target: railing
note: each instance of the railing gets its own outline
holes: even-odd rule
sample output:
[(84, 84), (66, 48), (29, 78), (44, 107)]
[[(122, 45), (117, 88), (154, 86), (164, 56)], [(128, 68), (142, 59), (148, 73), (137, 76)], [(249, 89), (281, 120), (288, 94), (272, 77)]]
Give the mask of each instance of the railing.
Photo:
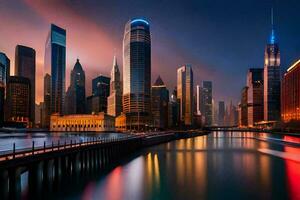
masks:
[(100, 144), (108, 144), (116, 142), (127, 141), (133, 139), (141, 138), (141, 136), (126, 136), (118, 138), (116, 137), (110, 138), (101, 138), (97, 137), (89, 138), (85, 141), (80, 140), (80, 141), (72, 140), (71, 139), (69, 143), (67, 143), (66, 139), (62, 145), (60, 140), (58, 140), (56, 144), (52, 141), (52, 144), (47, 146), (45, 141), (43, 146), (36, 147), (34, 141), (32, 141), (32, 147), (30, 148), (20, 149), (16, 149), (16, 146), (14, 142), (13, 145), (12, 150), (4, 152), (4, 154), (0, 155), (0, 162), (14, 159), (19, 158), (31, 156), (39, 154), (47, 153), (51, 152), (60, 151), (68, 149), (73, 149), (85, 146), (88, 146)]

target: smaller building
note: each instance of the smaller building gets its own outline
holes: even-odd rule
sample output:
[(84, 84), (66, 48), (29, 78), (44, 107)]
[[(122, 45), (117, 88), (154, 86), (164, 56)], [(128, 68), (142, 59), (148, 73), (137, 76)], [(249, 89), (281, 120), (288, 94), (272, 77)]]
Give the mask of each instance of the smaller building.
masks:
[(149, 129), (151, 124), (151, 120), (150, 116), (146, 115), (143, 113), (142, 113), (138, 115), (130, 113), (122, 113), (122, 114), (117, 117), (116, 116), (115, 123), (116, 130), (121, 131), (128, 131), (126, 130), (135, 131), (145, 131)]
[(64, 115), (64, 116), (56, 114), (51, 115), (50, 127), (50, 131), (75, 132), (90, 131), (99, 132), (110, 131), (114, 131), (115, 129), (115, 118), (106, 114), (103, 112), (96, 114), (82, 114)]

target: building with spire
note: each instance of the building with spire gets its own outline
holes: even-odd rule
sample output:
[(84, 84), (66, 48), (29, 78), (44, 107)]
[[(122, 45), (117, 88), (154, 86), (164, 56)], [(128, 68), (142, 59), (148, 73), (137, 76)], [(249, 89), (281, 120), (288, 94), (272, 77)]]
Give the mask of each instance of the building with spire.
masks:
[(85, 82), (85, 73), (79, 61), (79, 59), (77, 59), (77, 60), (72, 71), (71, 70), (70, 79), (70, 85), (68, 88), (66, 96), (66, 114), (82, 114), (86, 113), (86, 103)]
[(153, 123), (153, 127), (161, 129), (166, 129), (168, 126), (168, 112), (169, 96), (169, 92), (166, 87), (166, 86), (159, 75), (158, 77), (151, 89), (151, 98), (152, 96), (151, 106)]
[(113, 61), (113, 66), (111, 71), (110, 88), (110, 94), (108, 98), (108, 107), (107, 114), (115, 117), (120, 115), (122, 111), (122, 94), (121, 83), (119, 67), (118, 68), (117, 59), (115, 55)]
[(273, 16), (273, 8), (271, 14), (271, 33), (269, 41), (265, 48), (264, 72), (264, 121), (279, 121), (281, 116), (280, 113), (280, 77), (280, 52), (278, 42), (275, 36), (275, 32)]

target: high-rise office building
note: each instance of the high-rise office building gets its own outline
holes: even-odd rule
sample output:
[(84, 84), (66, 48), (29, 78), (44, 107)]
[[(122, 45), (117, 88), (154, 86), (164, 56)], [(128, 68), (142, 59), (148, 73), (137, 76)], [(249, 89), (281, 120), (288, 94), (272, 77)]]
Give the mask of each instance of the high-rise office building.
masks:
[(159, 76), (154, 84), (151, 89), (151, 98), (152, 98), (151, 102), (152, 106), (151, 106), (153, 122), (153, 126), (157, 128), (166, 129), (168, 126), (168, 112), (169, 96), (169, 92), (165, 85), (160, 76)]
[(193, 125), (193, 73), (192, 66), (190, 65), (184, 65), (177, 70), (177, 98), (179, 99), (180, 103), (180, 120), (183, 125), (187, 125), (189, 126)]
[(79, 59), (78, 58), (71, 72), (70, 77), (70, 85), (67, 91), (66, 98), (66, 113), (69, 114), (82, 114), (86, 113), (86, 104), (85, 83), (85, 73), (79, 61)]
[(44, 72), (46, 77), (47, 73), (51, 77), (49, 85), (50, 85), (50, 107), (51, 113), (49, 114), (55, 113), (64, 114), (65, 94), (65, 81), (66, 59), (66, 30), (63, 29), (51, 23), (51, 28), (46, 41), (45, 49)]
[(122, 110), (122, 93), (121, 84), (120, 73), (119, 68), (117, 63), (117, 59), (114, 55), (113, 66), (111, 71), (110, 88), (110, 95), (108, 98), (108, 115), (114, 116), (115, 117), (120, 115)]
[(151, 42), (150, 29), (149, 22), (143, 19), (133, 19), (128, 21), (125, 27), (123, 42), (123, 110), (124, 114), (129, 117), (130, 116), (129, 124), (128, 124), (131, 128), (140, 129), (144, 128), (151, 123), (150, 112), (151, 94)]
[(171, 127), (177, 127), (179, 126), (180, 118), (180, 111), (179, 107), (180, 103), (178, 98), (177, 97), (177, 89), (176, 87), (173, 91), (173, 93), (171, 95), (169, 103), (169, 113), (168, 126)]
[(207, 126), (211, 126), (213, 121), (213, 116), (212, 99), (212, 82), (210, 81), (203, 81), (202, 84), (202, 99), (201, 97), (202, 103), (202, 113), (205, 119), (205, 125)]
[(276, 121), (280, 120), (280, 64), (280, 52), (278, 44), (275, 35), (274, 27), (273, 22), (273, 9), (272, 11), (272, 27), (270, 39), (268, 44), (266, 45), (265, 50), (264, 73), (264, 120), (267, 121)]
[(30, 123), (30, 127), (34, 126), (35, 122), (35, 81), (36, 75), (35, 77), (36, 71), (36, 53), (34, 49), (32, 48), (21, 45), (17, 45), (15, 51), (15, 76), (20, 76), (28, 78), (30, 81), (30, 117), (29, 115)]
[(284, 75), (282, 83), (281, 100), (281, 117), (283, 122), (298, 121), (299, 123), (300, 119), (300, 89), (299, 85), (300, 75), (300, 60), (299, 60), (289, 67), (287, 71)]
[(110, 77), (105, 77), (107, 76), (100, 75), (92, 80), (92, 90), (93, 106), (93, 112), (97, 113), (99, 112), (103, 112), (107, 113), (107, 108), (108, 104), (107, 100), (110, 93)]
[(263, 121), (264, 117), (264, 112), (263, 105), (264, 101), (263, 100), (264, 96), (263, 95), (264, 91), (263, 80), (263, 76), (264, 70), (260, 68), (252, 68), (248, 70), (247, 77), (247, 85), (248, 89), (247, 92), (248, 92), (247, 96), (248, 104), (247, 102), (248, 109), (247, 107), (248, 115), (248, 126), (252, 127), (253, 126), (258, 122)]
[(2, 82), (5, 88), (7, 84), (8, 83), (8, 79), (10, 75), (10, 61), (8, 57), (4, 53), (0, 52), (0, 82)]
[(219, 126), (223, 126), (226, 124), (224, 123), (225, 117), (225, 105), (224, 101), (219, 101), (219, 103), (218, 110), (219, 108), (218, 117), (218, 124)]
[(30, 97), (31, 99), (30, 92), (31, 88), (30, 79), (24, 77), (16, 76), (10, 76), (7, 86), (6, 111), (6, 120), (8, 123), (17, 124), (21, 124), (25, 126), (25, 127), (29, 127), (30, 123)]

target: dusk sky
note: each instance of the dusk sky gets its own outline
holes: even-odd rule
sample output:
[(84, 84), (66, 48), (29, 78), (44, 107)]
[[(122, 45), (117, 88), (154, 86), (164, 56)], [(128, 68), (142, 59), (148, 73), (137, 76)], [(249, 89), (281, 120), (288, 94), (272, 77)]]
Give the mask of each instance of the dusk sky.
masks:
[[(43, 101), (43, 66), (45, 43), (51, 22), (67, 30), (67, 87), (69, 83), (69, 75), (78, 57), (86, 73), (87, 95), (91, 93), (91, 80), (100, 74), (109, 75), (112, 66), (113, 54), (117, 55), (119, 65), (122, 72), (122, 42), (125, 23), (131, 18), (138, 17), (143, 17), (149, 21), (152, 39), (152, 84), (159, 74), (171, 91), (176, 84), (176, 72), (178, 67), (184, 64), (192, 64), (194, 72), (194, 85), (200, 84), (202, 80), (213, 80), (213, 92), (215, 101), (224, 100), (228, 102), (232, 99), (236, 104), (239, 100), (241, 88), (246, 84), (246, 72), (249, 67), (263, 67), (264, 49), (271, 31), (270, 16), (271, 0), (192, 0), (188, 1), (176, 0), (120, 0), (116, 1), (90, 0), (0, 0), (0, 50), (8, 55), (11, 61), (11, 73), (14, 74), (14, 51), (17, 44), (29, 46), (35, 49), (37, 54), (37, 82), (36, 86), (37, 102)], [(291, 63), (300, 58), (300, 19), (299, 15), (300, 5), (300, 0), (285, 0), (274, 2), (276, 36), (281, 50), (282, 72), (286, 69)]]

